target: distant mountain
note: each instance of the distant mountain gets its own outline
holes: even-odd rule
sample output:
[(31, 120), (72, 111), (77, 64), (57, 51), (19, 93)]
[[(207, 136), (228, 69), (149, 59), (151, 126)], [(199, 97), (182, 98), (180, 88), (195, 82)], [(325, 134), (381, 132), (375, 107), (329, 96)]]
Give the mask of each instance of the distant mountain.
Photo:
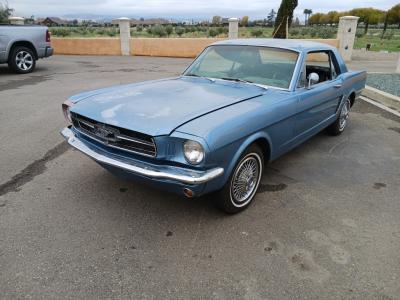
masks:
[(127, 17), (133, 19), (140, 20), (141, 18), (154, 20), (155, 19), (175, 21), (186, 21), (189, 19), (195, 21), (200, 21), (207, 20), (210, 18), (204, 17), (205, 18), (198, 17), (194, 18), (190, 18), (183, 16), (173, 16), (175, 17), (168, 16), (164, 16), (144, 15), (140, 16), (124, 15), (107, 15), (87, 14), (65, 14), (60, 17), (64, 19), (74, 20), (72, 19), (83, 20), (92, 20), (100, 22), (110, 22), (115, 19), (121, 17)]

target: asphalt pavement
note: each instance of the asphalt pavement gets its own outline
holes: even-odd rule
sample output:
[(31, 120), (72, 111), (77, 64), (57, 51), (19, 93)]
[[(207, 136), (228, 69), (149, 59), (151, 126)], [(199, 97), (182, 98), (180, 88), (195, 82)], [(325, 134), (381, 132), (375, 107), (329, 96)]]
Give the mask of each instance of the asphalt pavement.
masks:
[(88, 158), (66, 146), (58, 132), (66, 125), (61, 112), (61, 103), (70, 95), (87, 90), (131, 82), (178, 75), (191, 60), (170, 58), (93, 56), (57, 56), (38, 62), (36, 72), (26, 75), (13, 75), (4, 65), (0, 68), (0, 299), (400, 299), (400, 119), (359, 100), (351, 111), (348, 128), (340, 137), (333, 137), (321, 133), (268, 166), (254, 204), (241, 214), (228, 216), (216, 210), (210, 197), (187, 199), (114, 177)]

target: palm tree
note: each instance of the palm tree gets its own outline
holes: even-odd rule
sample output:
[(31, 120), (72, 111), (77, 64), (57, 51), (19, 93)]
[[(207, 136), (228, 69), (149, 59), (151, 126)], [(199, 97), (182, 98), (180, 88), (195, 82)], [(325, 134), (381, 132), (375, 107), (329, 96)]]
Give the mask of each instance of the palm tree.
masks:
[(305, 23), (306, 27), (308, 25), (308, 21), (309, 17), (312, 13), (312, 10), (310, 9), (304, 9), (303, 14), (304, 12), (305, 18)]

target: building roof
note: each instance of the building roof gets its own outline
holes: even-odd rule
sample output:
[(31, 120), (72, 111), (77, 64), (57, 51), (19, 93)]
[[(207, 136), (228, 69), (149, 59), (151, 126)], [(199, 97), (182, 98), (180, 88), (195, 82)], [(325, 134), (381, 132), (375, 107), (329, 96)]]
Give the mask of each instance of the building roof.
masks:
[(45, 18), (37, 18), (36, 21), (38, 23), (44, 23), (46, 22), (55, 23), (59, 25), (66, 25), (72, 23), (72, 21), (65, 20), (58, 17), (47, 17)]
[(250, 39), (241, 39), (223, 40), (212, 44), (215, 45), (240, 45), (257, 46), (261, 46), (279, 48), (288, 49), (296, 51), (303, 51), (319, 49), (320, 50), (328, 50), (337, 49), (333, 47), (324, 43), (315, 42), (311, 41), (304, 40), (288, 39), (271, 39), (255, 38)]

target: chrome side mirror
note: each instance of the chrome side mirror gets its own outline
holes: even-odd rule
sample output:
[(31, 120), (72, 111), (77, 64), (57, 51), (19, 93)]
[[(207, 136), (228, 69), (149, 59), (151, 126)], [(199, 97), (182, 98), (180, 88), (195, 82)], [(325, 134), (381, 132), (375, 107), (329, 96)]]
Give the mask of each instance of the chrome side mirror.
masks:
[(308, 77), (308, 84), (307, 88), (309, 88), (314, 84), (318, 83), (319, 81), (319, 75), (316, 73), (310, 73)]

